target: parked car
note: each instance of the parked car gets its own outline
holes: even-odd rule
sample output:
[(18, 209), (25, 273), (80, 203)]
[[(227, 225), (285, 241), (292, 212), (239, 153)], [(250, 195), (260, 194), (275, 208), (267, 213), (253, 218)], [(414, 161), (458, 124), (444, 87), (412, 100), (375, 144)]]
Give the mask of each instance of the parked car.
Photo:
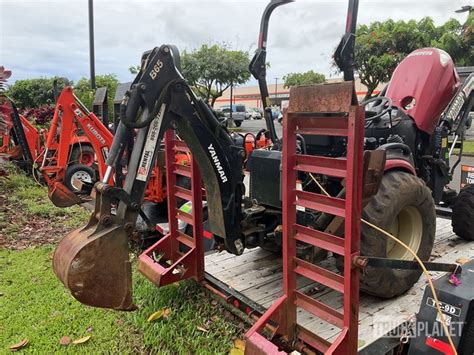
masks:
[(254, 113), (252, 109), (251, 108), (247, 108), (246, 111), (246, 119), (254, 119)]
[(250, 108), (251, 114), (251, 118), (254, 119), (261, 119), (262, 117), (262, 111), (260, 109), (256, 108), (252, 108), (251, 110)]
[(221, 112), (223, 112), (226, 118), (230, 118), (230, 113), (232, 109), (232, 119), (233, 119), (236, 126), (240, 127), (242, 123), (246, 118), (247, 111), (245, 105), (241, 105), (239, 104), (237, 105), (225, 105), (220, 107)]
[(279, 108), (275, 107), (276, 108), (272, 108), (272, 119), (275, 120), (275, 119), (279, 119), (280, 116), (282, 116), (281, 110)]

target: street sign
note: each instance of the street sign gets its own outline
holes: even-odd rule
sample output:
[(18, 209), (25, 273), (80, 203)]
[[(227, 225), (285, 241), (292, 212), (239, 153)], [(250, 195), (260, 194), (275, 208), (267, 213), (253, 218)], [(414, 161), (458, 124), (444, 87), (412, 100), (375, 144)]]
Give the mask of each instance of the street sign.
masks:
[(461, 177), (460, 186), (462, 189), (465, 185), (470, 184), (474, 184), (474, 166), (462, 165), (461, 166)]

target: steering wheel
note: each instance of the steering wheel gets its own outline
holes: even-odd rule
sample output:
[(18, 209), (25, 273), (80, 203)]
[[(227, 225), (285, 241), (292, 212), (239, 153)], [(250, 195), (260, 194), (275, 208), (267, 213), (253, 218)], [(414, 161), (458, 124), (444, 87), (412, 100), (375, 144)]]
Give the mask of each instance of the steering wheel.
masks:
[[(375, 107), (384, 107), (382, 111), (378, 111), (366, 110), (366, 114), (367, 113), (371, 114), (369, 115), (370, 116), (365, 118), (366, 121), (371, 121), (379, 119), (381, 117), (387, 113), (392, 109), (392, 99), (388, 97), (384, 96), (378, 96), (371, 98), (360, 103), (360, 105), (365, 106), (371, 103), (376, 102), (378, 102), (377, 103)], [(374, 108), (374, 107), (373, 105), (372, 108)]]

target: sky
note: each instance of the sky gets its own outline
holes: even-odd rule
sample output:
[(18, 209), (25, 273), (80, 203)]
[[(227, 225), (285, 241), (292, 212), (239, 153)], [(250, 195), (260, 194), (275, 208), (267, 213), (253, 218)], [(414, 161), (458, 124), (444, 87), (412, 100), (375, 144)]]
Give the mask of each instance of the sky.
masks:
[[(256, 50), (261, 15), (268, 1), (263, 0), (247, 1), (214, 0), (210, 1), (116, 0), (94, 0), (94, 14), (96, 74), (114, 73), (123, 82), (132, 80), (133, 76), (128, 71), (129, 66), (138, 64), (142, 53), (147, 50), (163, 44), (176, 44), (180, 50), (190, 51), (206, 43), (226, 43), (229, 48), (253, 52)], [(80, 78), (89, 76), (88, 0), (0, 0), (0, 64), (13, 71), (11, 82), (20, 79), (40, 77), (63, 76), (76, 81)], [(344, 31), (347, 6), (347, 0), (298, 0), (274, 10), (270, 23), (267, 59), (271, 66), (267, 73), (270, 81), (283, 77), (286, 73), (313, 70), (323, 73), (328, 77), (337, 75), (331, 64), (331, 56)], [(474, 5), (473, 0), (360, 0), (358, 24), (362, 24), (389, 19), (399, 20), (420, 19), (426, 16), (431, 16), (438, 25), (453, 17), (464, 23), (467, 13), (453, 13), (463, 5)]]

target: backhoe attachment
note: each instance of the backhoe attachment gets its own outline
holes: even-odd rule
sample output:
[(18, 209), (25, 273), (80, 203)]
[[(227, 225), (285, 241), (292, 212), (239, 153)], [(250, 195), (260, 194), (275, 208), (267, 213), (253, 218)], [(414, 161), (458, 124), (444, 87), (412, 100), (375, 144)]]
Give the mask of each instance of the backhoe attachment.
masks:
[[(141, 209), (146, 189), (164, 133), (167, 129), (175, 129), (186, 143), (199, 169), (206, 191), (210, 230), (221, 245), (233, 254), (241, 254), (244, 249), (240, 223), (243, 219), (242, 198), (244, 191), (242, 167), (245, 159), (245, 152), (242, 146), (236, 145), (229, 134), (221, 125), (206, 103), (196, 97), (184, 80), (179, 70), (179, 53), (174, 46), (164, 45), (145, 53), (142, 58), (142, 68), (122, 102), (120, 120), (106, 163), (108, 167), (102, 182), (95, 185), (96, 195), (96, 205), (94, 213), (86, 227), (70, 233), (60, 242), (54, 254), (53, 264), (56, 274), (77, 300), (91, 306), (128, 310), (133, 308), (131, 297), (131, 270), (128, 258), (128, 240), (134, 229), (138, 215), (144, 215)], [(136, 133), (131, 154), (128, 160), (127, 173), (123, 189), (107, 185), (113, 169), (122, 158), (131, 134)]]

